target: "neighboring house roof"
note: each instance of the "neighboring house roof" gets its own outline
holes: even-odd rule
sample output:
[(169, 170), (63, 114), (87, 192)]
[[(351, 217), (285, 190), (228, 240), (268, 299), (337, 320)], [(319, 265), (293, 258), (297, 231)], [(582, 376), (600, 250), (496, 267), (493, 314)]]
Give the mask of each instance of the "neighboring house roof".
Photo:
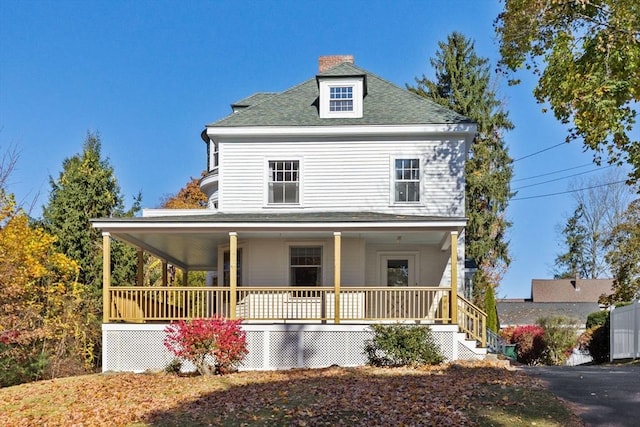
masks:
[(410, 92), (350, 63), (342, 63), (318, 75), (319, 77), (350, 76), (365, 76), (366, 92), (363, 102), (363, 118), (339, 118), (323, 119), (319, 117), (318, 83), (316, 78), (310, 79), (281, 93), (275, 94), (256, 94), (233, 105), (238, 105), (257, 102), (207, 126), (211, 127), (276, 126), (329, 126), (352, 125), (472, 124), (471, 120), (431, 101)]
[(602, 294), (608, 295), (612, 293), (612, 279), (585, 279), (578, 278), (574, 279), (555, 279), (551, 280), (541, 279), (532, 279), (532, 302), (583, 302), (596, 303)]
[(612, 279), (532, 279), (532, 298), (528, 300), (499, 300), (497, 304), (499, 320), (501, 325), (523, 325), (536, 323), (537, 319), (544, 317), (559, 316), (577, 319), (580, 325), (585, 325), (588, 314), (601, 310), (598, 301), (601, 294), (611, 294)]
[(509, 326), (535, 324), (537, 320), (544, 317), (559, 316), (575, 320), (575, 324), (584, 327), (589, 314), (600, 310), (599, 304), (592, 302), (565, 302), (561, 303), (543, 302), (544, 303), (520, 300), (518, 301), (501, 300), (497, 302), (498, 317), (501, 327)]

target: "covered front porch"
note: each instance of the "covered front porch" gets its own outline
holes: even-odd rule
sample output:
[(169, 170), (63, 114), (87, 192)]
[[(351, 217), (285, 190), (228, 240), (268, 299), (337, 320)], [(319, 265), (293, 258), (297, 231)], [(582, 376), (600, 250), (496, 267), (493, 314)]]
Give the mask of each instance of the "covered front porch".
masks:
[[(466, 336), (484, 347), (486, 343), (485, 314), (457, 292), (462, 275), (458, 242), (465, 220), (458, 218), (431, 218), (376, 214), (343, 214), (326, 216), (254, 215), (195, 214), (189, 215), (96, 220), (93, 225), (102, 230), (104, 254), (103, 323), (151, 324), (218, 315), (245, 320), (245, 324), (273, 324), (364, 325), (369, 323), (392, 322), (420, 323), (435, 325), (457, 325)], [(112, 237), (126, 242), (138, 248), (138, 279), (136, 284), (112, 283), (110, 246)], [(188, 282), (168, 285), (168, 265), (180, 268), (185, 279), (190, 271), (208, 271), (217, 273), (207, 286), (190, 286)], [(162, 286), (143, 286), (144, 252), (162, 260)]]

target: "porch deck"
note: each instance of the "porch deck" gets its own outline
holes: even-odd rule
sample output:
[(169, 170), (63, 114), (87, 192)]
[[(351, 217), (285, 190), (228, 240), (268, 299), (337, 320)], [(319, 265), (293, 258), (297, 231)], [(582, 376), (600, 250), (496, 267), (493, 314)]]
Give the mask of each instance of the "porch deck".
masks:
[(433, 324), (457, 324), (467, 337), (478, 342), (482, 347), (486, 347), (486, 314), (460, 295), (452, 295), (451, 288), (437, 287), (377, 287), (367, 286), (342, 288), (336, 293), (335, 287), (238, 287), (234, 293), (227, 287), (162, 287), (112, 286), (106, 294), (109, 302), (105, 304), (104, 323), (144, 323), (167, 322), (220, 315), (229, 318), (241, 318), (248, 323), (316, 323), (335, 324), (344, 323), (359, 324), (393, 322), (403, 322)]

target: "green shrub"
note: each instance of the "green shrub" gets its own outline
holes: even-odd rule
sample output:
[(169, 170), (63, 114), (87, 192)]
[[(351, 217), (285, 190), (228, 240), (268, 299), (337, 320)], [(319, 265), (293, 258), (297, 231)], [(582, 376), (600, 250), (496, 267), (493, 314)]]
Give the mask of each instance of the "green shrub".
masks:
[(46, 353), (40, 352), (35, 352), (31, 353), (21, 346), (14, 344), (7, 344), (0, 339), (0, 387), (5, 387), (33, 381), (43, 378), (43, 374), (49, 363), (49, 359)]
[(537, 321), (538, 325), (544, 329), (544, 336), (545, 348), (543, 356), (543, 362), (547, 364), (556, 365), (563, 365), (577, 342), (577, 329), (574, 325), (575, 321), (566, 317), (556, 316), (542, 318)]
[(177, 358), (173, 358), (171, 362), (165, 366), (164, 370), (166, 373), (173, 374), (178, 374), (181, 372), (182, 366), (182, 362), (181, 360)]
[(588, 316), (587, 323), (587, 330), (581, 335), (580, 340), (581, 347), (588, 350), (595, 363), (604, 363), (609, 361), (610, 355), (610, 312), (606, 310), (592, 313)]
[(602, 310), (596, 312), (590, 313), (587, 318), (586, 327), (588, 329), (598, 326), (604, 325), (607, 320), (609, 316), (609, 310)]
[(439, 349), (434, 343), (429, 326), (409, 325), (401, 325), (372, 325), (373, 337), (365, 346), (365, 351), (370, 365), (377, 366), (415, 366), (441, 363), (444, 359)]
[(608, 320), (604, 325), (594, 328), (591, 333), (591, 338), (587, 348), (595, 363), (605, 363), (610, 361), (610, 331), (609, 322)]

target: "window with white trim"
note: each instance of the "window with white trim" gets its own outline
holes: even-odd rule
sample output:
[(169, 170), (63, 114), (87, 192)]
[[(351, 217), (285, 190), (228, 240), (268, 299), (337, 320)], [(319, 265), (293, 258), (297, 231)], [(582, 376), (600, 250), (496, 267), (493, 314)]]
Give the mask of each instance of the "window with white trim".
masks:
[(420, 163), (419, 159), (413, 158), (404, 158), (400, 159), (395, 159), (394, 166), (394, 201), (398, 203), (414, 203), (420, 201)]
[(293, 286), (321, 286), (322, 282), (322, 246), (304, 247), (290, 246), (290, 284)]
[(295, 204), (299, 203), (299, 170), (300, 164), (299, 160), (279, 160), (275, 161), (269, 161), (268, 194), (268, 203), (273, 204)]
[(334, 112), (349, 111), (353, 111), (354, 106), (353, 103), (353, 86), (331, 86), (330, 89), (330, 94), (329, 111)]
[(321, 119), (344, 118), (362, 118), (363, 114), (365, 90), (365, 85), (364, 76), (343, 77), (337, 78), (334, 76), (318, 76), (319, 92), (319, 115)]

